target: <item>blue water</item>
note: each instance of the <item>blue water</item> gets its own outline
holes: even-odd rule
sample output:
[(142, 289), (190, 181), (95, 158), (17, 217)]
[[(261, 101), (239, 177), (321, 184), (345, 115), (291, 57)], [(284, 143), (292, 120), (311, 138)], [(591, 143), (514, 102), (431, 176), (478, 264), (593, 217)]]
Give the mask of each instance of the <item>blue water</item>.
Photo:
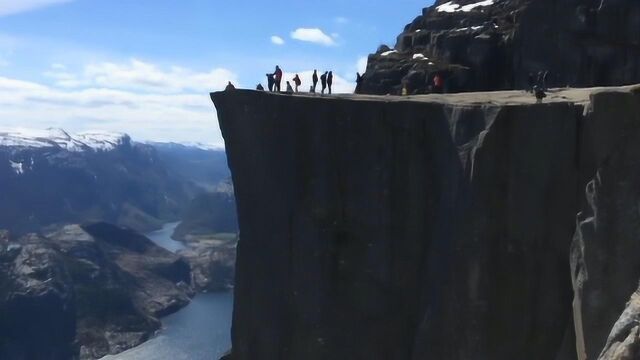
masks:
[(180, 223), (176, 222), (174, 223), (168, 223), (164, 225), (162, 229), (146, 234), (146, 236), (159, 246), (163, 247), (172, 252), (176, 252), (185, 248), (185, 245), (181, 242), (173, 240), (171, 236), (176, 228)]
[[(120, 354), (103, 358), (102, 360), (216, 360), (231, 348), (230, 332), (233, 304), (233, 296), (231, 292), (200, 294), (195, 297), (189, 305), (178, 312), (162, 319), (163, 328), (157, 336), (137, 347)], [(178, 247), (170, 237), (178, 223), (168, 224), (163, 229), (146, 235), (158, 244), (166, 247), (173, 252)]]

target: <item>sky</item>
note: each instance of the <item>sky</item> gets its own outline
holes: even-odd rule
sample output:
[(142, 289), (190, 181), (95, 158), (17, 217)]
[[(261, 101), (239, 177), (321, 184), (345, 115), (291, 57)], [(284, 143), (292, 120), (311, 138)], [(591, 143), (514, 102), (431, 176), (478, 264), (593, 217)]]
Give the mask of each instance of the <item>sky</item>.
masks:
[(260, 1), (255, 0), (0, 0), (0, 130), (27, 128), (62, 128), (72, 133), (93, 130), (100, 130), (129, 133), (135, 140), (197, 142), (215, 145), (223, 145), (214, 108), (208, 94), (221, 89), (230, 81), (240, 88), (254, 88), (259, 83), (266, 85), (265, 73), (273, 71), (276, 63), (284, 69), (286, 81), (298, 72), (303, 80), (302, 89), (308, 89), (311, 70), (334, 70), (334, 92), (349, 92), (353, 91), (356, 71), (364, 71), (367, 56), (383, 44), (392, 45), (404, 26), (431, 4), (433, 0), (327, 0), (323, 1), (297, 0)]

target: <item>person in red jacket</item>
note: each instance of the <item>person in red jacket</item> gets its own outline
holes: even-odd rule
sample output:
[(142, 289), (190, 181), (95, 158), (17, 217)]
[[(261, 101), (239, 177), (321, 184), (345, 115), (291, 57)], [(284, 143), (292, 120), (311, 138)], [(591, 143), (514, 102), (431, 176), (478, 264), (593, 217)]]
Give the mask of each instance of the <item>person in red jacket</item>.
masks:
[(276, 66), (276, 68), (274, 74), (274, 84), (275, 86), (274, 91), (279, 92), (281, 91), (281, 84), (283, 73), (279, 66)]
[(435, 93), (442, 93), (443, 91), (443, 85), (444, 85), (442, 76), (440, 74), (436, 74), (433, 79), (433, 83), (434, 83), (433, 89)]

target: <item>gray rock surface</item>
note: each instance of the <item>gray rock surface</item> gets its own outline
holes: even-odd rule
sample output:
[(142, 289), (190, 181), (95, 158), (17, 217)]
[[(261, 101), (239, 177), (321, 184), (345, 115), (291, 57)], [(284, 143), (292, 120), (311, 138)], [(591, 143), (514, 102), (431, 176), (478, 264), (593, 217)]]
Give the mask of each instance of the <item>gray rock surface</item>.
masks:
[[(605, 86), (640, 83), (640, 2), (633, 0), (500, 0), (489, 1), (469, 0), (439, 0), (432, 6), (424, 9), (422, 14), (404, 28), (392, 50), (382, 45), (375, 54), (369, 56), (367, 70), (364, 77), (363, 92), (375, 94), (400, 94), (405, 83), (410, 93), (427, 93), (436, 73), (444, 75), (446, 91), (477, 91), (526, 88), (528, 74), (549, 71), (548, 84), (555, 86)], [(486, 4), (481, 6), (464, 7), (473, 4)]]
[(75, 318), (76, 306), (75, 293), (71, 284), (70, 274), (65, 264), (64, 256), (43, 238), (35, 235), (26, 236), (17, 242), (9, 241), (5, 232), (4, 236), (0, 235), (0, 358), (16, 360), (40, 359), (63, 360), (70, 359), (78, 352), (75, 344), (76, 326)]
[(626, 306), (626, 308), (614, 326), (608, 338), (604, 349), (598, 358), (600, 360), (632, 360), (640, 358), (640, 292), (634, 292)]
[(197, 291), (211, 292), (220, 291), (227, 291), (233, 288), (235, 278), (236, 248), (238, 239), (236, 234), (203, 234), (199, 235), (188, 235), (185, 240), (187, 244), (187, 248), (178, 252), (182, 256), (191, 264), (192, 284)]
[[(605, 142), (591, 136), (593, 130), (609, 143), (617, 143), (594, 119), (597, 113), (614, 125), (633, 121), (634, 87), (552, 91), (547, 103), (535, 105), (533, 97), (520, 92), (509, 92), (407, 97), (344, 96), (331, 98), (277, 95), (247, 91), (212, 94), (225, 140), (236, 193), (241, 237), (238, 248), (232, 358), (236, 359), (575, 359), (569, 253), (584, 186), (594, 175)], [(602, 338), (601, 350), (609, 330), (623, 309), (619, 310)], [(625, 298), (636, 288), (637, 278)]]
[(572, 273), (575, 295), (574, 311), (576, 316), (577, 347), (580, 359), (595, 359), (604, 347), (608, 334), (625, 307), (625, 303), (636, 289), (640, 276), (640, 228), (640, 212), (638, 207), (640, 203), (640, 157), (640, 89), (626, 93), (609, 92), (594, 95), (586, 117), (584, 142), (593, 144), (586, 158), (596, 166), (595, 176), (591, 175), (586, 191), (586, 201), (577, 219), (577, 228), (571, 252)]

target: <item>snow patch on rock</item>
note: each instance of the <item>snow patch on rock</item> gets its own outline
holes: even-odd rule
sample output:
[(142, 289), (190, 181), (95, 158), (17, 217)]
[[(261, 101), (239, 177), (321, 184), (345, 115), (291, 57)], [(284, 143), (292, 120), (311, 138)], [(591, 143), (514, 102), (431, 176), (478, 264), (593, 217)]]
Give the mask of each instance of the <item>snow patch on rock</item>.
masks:
[(461, 11), (464, 12), (468, 12), (478, 7), (484, 7), (492, 5), (495, 3), (495, 0), (485, 0), (474, 3), (462, 6), (451, 1), (441, 5), (437, 6), (436, 9), (439, 12), (443, 12), (452, 13)]
[(44, 130), (22, 129), (0, 130), (0, 147), (44, 148), (58, 148), (73, 152), (88, 151), (109, 151), (131, 140), (128, 135), (120, 133), (96, 132), (85, 132), (72, 135), (61, 129), (52, 128)]
[(23, 164), (19, 162), (14, 162), (10, 160), (10, 164), (12, 168), (17, 175), (20, 175), (24, 173)]

